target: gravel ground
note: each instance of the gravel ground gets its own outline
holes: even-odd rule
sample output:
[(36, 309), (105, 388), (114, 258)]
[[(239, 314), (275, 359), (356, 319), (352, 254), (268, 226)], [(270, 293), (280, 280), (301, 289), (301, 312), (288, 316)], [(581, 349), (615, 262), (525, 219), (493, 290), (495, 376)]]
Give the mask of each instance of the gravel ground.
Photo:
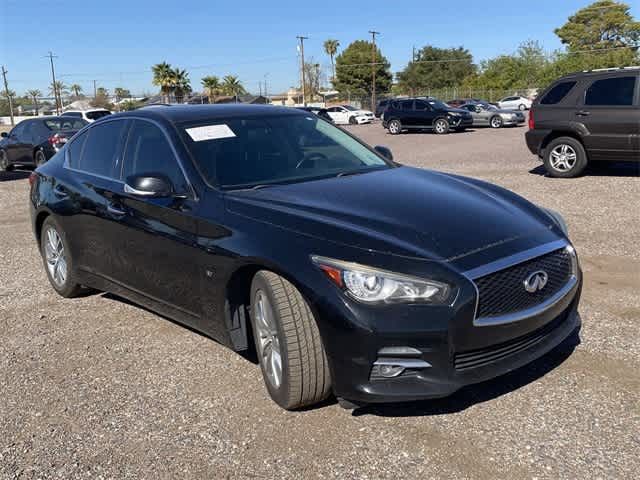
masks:
[(640, 248), (640, 180), (637, 164), (597, 169), (581, 179), (557, 180), (545, 177), (537, 161), (525, 148), (522, 128), (498, 130), (482, 129), (443, 136), (415, 133), (391, 137), (377, 124), (348, 128), (369, 143), (388, 145), (401, 163), (473, 176), (495, 182), (565, 215), (586, 275), (581, 312), (584, 324), (579, 347), (562, 346), (541, 360), (503, 377), (461, 391), (445, 400), (344, 411), (333, 400), (318, 408), (292, 413), (281, 410), (268, 398), (257, 366), (213, 341), (106, 293), (68, 301), (56, 296), (48, 284), (29, 228), (26, 173), (13, 173), (0, 176), (0, 316), (0, 478), (376, 478), (520, 478), (524, 479), (635, 478), (640, 470)]

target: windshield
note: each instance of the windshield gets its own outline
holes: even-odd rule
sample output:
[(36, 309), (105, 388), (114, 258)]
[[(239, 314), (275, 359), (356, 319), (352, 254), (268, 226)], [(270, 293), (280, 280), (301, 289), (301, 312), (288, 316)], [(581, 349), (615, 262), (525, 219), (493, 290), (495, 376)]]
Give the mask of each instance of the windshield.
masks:
[(450, 106), (439, 100), (433, 99), (427, 99), (426, 101), (435, 109), (448, 109), (451, 107)]
[(350, 105), (343, 105), (344, 108), (350, 111), (354, 111), (358, 110), (358, 109)]
[(62, 130), (79, 130), (89, 123), (87, 121), (69, 116), (70, 117), (66, 117), (44, 120), (45, 126), (50, 130), (56, 132)]
[(208, 182), (226, 188), (248, 188), (256, 185), (293, 182), (333, 176), (343, 173), (357, 173), (373, 169), (392, 168), (381, 157), (340, 129), (314, 115), (284, 115), (241, 119), (233, 118), (185, 126), (181, 132), (197, 165)]
[(96, 120), (103, 117), (111, 114), (112, 113), (106, 110), (102, 110), (100, 111), (91, 111), (86, 113), (86, 117), (91, 120)]

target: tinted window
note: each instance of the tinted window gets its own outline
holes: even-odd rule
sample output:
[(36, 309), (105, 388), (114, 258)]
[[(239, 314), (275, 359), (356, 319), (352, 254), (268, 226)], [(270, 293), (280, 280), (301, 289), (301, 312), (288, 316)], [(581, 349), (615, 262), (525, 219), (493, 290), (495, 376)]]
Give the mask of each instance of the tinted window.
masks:
[(264, 183), (283, 183), (332, 176), (345, 172), (354, 172), (378, 168), (388, 168), (388, 164), (377, 155), (340, 129), (315, 117), (304, 115), (284, 115), (245, 119), (228, 119), (226, 123), (216, 122), (191, 126), (185, 130), (183, 136), (200, 170), (210, 183), (216, 183), (228, 187), (244, 187)]
[(23, 135), (24, 131), (24, 126), (25, 126), (24, 122), (22, 122), (15, 126), (10, 132), (11, 136), (15, 136), (15, 137), (19, 138)]
[(88, 112), (86, 113), (86, 117), (91, 120), (96, 120), (105, 116), (112, 114), (108, 111), (104, 110), (105, 111), (98, 111)]
[(135, 174), (160, 174), (165, 176), (172, 182), (175, 192), (180, 193), (186, 192), (188, 187), (184, 176), (175, 157), (172, 149), (167, 139), (161, 130), (155, 125), (147, 121), (135, 120), (130, 131), (125, 152), (123, 179)]
[(413, 110), (413, 100), (402, 100), (400, 103), (401, 109), (404, 110)]
[(585, 105), (632, 105), (633, 101), (635, 82), (635, 76), (617, 77), (599, 80), (592, 83), (585, 93)]
[(68, 163), (71, 168), (77, 169), (80, 163), (79, 161), (81, 156), (83, 147), (87, 137), (88, 131), (86, 131), (75, 137), (71, 143), (67, 147), (67, 153)]
[(88, 122), (82, 119), (78, 119), (73, 117), (58, 117), (60, 118), (50, 119), (44, 120), (44, 125), (51, 131), (56, 132), (62, 130), (79, 130), (88, 124)]
[(127, 121), (115, 121), (104, 123), (88, 130), (88, 134), (79, 164), (76, 168), (89, 173), (111, 178), (119, 178), (118, 169), (120, 162), (121, 151), (126, 131)]
[(82, 113), (80, 112), (66, 112), (61, 114), (64, 116), (82, 118)]
[(557, 104), (566, 96), (576, 83), (575, 81), (570, 81), (566, 82), (562, 82), (556, 85), (544, 96), (540, 102), (542, 104)]
[(429, 105), (426, 101), (420, 100), (415, 100), (415, 110), (422, 110), (422, 111), (426, 110), (430, 110), (430, 106)]

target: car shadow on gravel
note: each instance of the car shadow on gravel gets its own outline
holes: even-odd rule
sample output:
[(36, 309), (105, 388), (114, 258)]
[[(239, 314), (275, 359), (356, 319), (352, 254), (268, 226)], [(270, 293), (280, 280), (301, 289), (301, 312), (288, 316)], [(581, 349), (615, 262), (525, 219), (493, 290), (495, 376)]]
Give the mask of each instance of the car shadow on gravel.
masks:
[[(615, 177), (640, 177), (640, 162), (624, 161), (618, 162), (600, 162), (589, 164), (583, 176), (592, 177), (604, 176)], [(546, 169), (543, 165), (539, 165), (529, 171), (530, 174), (548, 177)]]
[(13, 171), (0, 172), (0, 182), (19, 180), (26, 179), (31, 175), (31, 171), (25, 170), (11, 170)]
[(465, 387), (448, 397), (437, 399), (414, 402), (374, 405), (367, 405), (353, 410), (352, 416), (372, 415), (384, 417), (401, 417), (434, 416), (461, 412), (472, 406), (489, 401), (516, 390), (539, 379), (562, 364), (572, 353), (580, 342), (579, 329), (575, 331), (554, 349), (536, 360), (518, 369), (496, 378), (477, 384)]

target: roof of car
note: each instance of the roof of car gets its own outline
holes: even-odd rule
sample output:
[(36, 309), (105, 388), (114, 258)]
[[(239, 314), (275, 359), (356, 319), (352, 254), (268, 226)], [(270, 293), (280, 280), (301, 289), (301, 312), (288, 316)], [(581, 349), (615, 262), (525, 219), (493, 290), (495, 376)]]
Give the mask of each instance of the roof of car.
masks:
[(282, 115), (305, 115), (302, 111), (295, 108), (266, 105), (232, 104), (222, 104), (220, 105), (183, 105), (157, 106), (154, 108), (143, 108), (117, 114), (116, 115), (120, 117), (127, 116), (140, 116), (152, 118), (157, 118), (159, 117), (172, 123), (179, 123), (203, 120), (212, 120), (236, 117), (252, 117)]
[(631, 73), (636, 73), (640, 70), (640, 66), (627, 66), (629, 67), (624, 67), (608, 68), (589, 70), (574, 72), (560, 77), (560, 79), (566, 79), (580, 77), (607, 76), (608, 75), (623, 75)]

